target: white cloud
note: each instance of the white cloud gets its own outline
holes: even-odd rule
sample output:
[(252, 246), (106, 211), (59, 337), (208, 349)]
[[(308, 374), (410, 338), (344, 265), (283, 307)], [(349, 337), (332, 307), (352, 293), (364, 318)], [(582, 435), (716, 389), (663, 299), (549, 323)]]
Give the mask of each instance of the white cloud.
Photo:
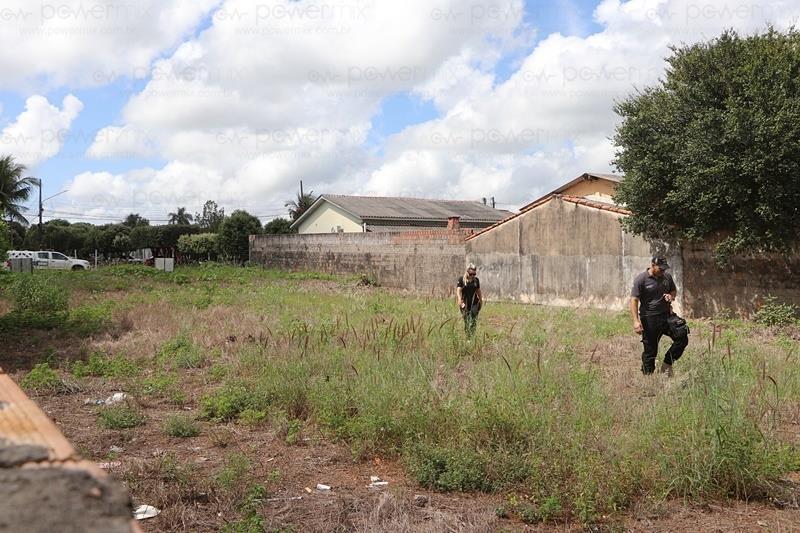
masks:
[(70, 135), (70, 128), (73, 121), (83, 108), (83, 103), (77, 98), (70, 94), (64, 98), (60, 110), (57, 106), (50, 104), (45, 96), (31, 96), (26, 100), (25, 108), (12, 123), (5, 127), (0, 135), (0, 152), (7, 153), (14, 156), (17, 161), (27, 166), (31, 167), (57, 154)]
[[(685, 0), (604, 0), (593, 15), (604, 30), (585, 37), (550, 34), (521, 59), (509, 78), (498, 82), (494, 72), (499, 60), (529, 41), (535, 29), (523, 25), (521, 0), (460, 2), (455, 0), (387, 2), (365, 0), (269, 1), (256, 6), (243, 0), (227, 0), (213, 18), (213, 26), (154, 63), (145, 89), (131, 98), (123, 112), (123, 125), (108, 128), (108, 133), (143, 132), (148, 147), (171, 162), (163, 169), (103, 177), (119, 203), (140, 197), (146, 206), (199, 205), (209, 198), (264, 214), (283, 211), (283, 201), (292, 195), (299, 178), (317, 192), (390, 194), (471, 199), (494, 196), (504, 204), (520, 205), (585, 171), (609, 171), (614, 151), (610, 141), (616, 122), (612, 104), (637, 88), (655, 84), (663, 73), (669, 45), (708, 39), (731, 27), (747, 34), (770, 23), (783, 28), (798, 20), (800, 3), (795, 0), (744, 3), (739, 0), (709, 0), (701, 4)], [(404, 91), (434, 103), (441, 117), (405, 128), (376, 146), (371, 123), (384, 97)], [(95, 142), (89, 155), (114, 154), (108, 143)], [(123, 151), (143, 148), (136, 144), (116, 146)], [(119, 193), (118, 179), (133, 188)]]
[(130, 0), (102, 2), (93, 0), (61, 0), (54, 2), (39, 0), (4, 0), (0, 9), (0, 69), (3, 73), (2, 87), (6, 89), (37, 90), (65, 85), (76, 86), (95, 86), (107, 84), (120, 77), (141, 78), (149, 71), (152, 60), (164, 51), (178, 44), (220, 0)]

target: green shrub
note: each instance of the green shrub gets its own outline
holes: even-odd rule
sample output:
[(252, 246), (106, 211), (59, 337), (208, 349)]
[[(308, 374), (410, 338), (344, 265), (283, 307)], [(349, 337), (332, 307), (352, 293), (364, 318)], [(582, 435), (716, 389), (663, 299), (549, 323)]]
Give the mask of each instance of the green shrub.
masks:
[(141, 371), (140, 367), (133, 361), (122, 355), (114, 357), (102, 353), (97, 352), (90, 354), (86, 362), (80, 360), (73, 362), (71, 370), (72, 374), (80, 378), (91, 376), (109, 378), (136, 377)]
[(49, 316), (67, 313), (68, 309), (69, 291), (64, 287), (56, 283), (53, 277), (36, 272), (32, 275), (18, 276), (13, 285), (11, 291), (15, 306), (13, 310), (24, 314), (28, 313), (41, 316)]
[(263, 410), (258, 410), (250, 408), (245, 408), (239, 415), (238, 420), (245, 425), (254, 426), (258, 425), (264, 422), (268, 417), (267, 411)]
[(69, 290), (55, 282), (54, 278), (47, 273), (35, 272), (32, 274), (15, 276), (10, 290), (14, 305), (13, 311), (4, 317), (4, 329), (25, 328), (25, 327), (47, 329), (63, 326), (68, 316), (68, 310)]
[(204, 353), (184, 335), (180, 335), (164, 344), (161, 348), (157, 357), (166, 367), (183, 369), (198, 368), (202, 366), (206, 363), (206, 357)]
[(187, 438), (197, 436), (199, 433), (199, 428), (194, 419), (184, 415), (173, 415), (168, 417), (165, 423), (165, 433), (169, 436), (179, 438)]
[(235, 419), (241, 413), (251, 407), (253, 399), (252, 395), (244, 385), (230, 384), (206, 396), (201, 399), (201, 416), (216, 421), (227, 421)]
[(21, 385), (26, 390), (38, 392), (58, 392), (64, 389), (64, 383), (55, 371), (49, 367), (49, 363), (38, 363), (31, 371), (22, 378)]
[(116, 405), (103, 408), (98, 415), (99, 422), (104, 428), (117, 430), (136, 427), (145, 423), (145, 416), (133, 407), (122, 405)]
[(110, 329), (112, 322), (110, 305), (106, 304), (102, 305), (92, 306), (86, 305), (75, 308), (70, 311), (66, 325), (66, 329), (82, 337), (92, 335)]
[(798, 307), (790, 303), (780, 303), (776, 297), (769, 296), (764, 299), (763, 305), (759, 308), (753, 319), (758, 323), (765, 326), (784, 326), (794, 324), (798, 317)]
[(409, 458), (408, 465), (412, 474), (421, 485), (430, 488), (446, 491), (484, 491), (491, 490), (491, 484), (487, 478), (485, 461), (475, 451), (468, 448), (442, 447), (421, 444), (414, 446)]

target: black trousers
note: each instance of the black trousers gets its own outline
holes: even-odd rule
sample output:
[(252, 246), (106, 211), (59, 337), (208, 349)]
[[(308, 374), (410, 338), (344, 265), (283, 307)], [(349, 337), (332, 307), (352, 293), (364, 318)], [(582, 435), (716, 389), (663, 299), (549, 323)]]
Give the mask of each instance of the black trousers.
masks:
[(664, 363), (671, 365), (680, 358), (688, 344), (688, 336), (674, 338), (670, 332), (667, 321), (668, 315), (664, 314), (655, 316), (644, 316), (640, 317), (643, 328), (642, 337), (643, 348), (641, 369), (644, 374), (652, 374), (655, 369), (655, 364), (658, 352), (658, 347), (662, 336), (666, 335), (672, 339), (673, 343), (664, 355)]

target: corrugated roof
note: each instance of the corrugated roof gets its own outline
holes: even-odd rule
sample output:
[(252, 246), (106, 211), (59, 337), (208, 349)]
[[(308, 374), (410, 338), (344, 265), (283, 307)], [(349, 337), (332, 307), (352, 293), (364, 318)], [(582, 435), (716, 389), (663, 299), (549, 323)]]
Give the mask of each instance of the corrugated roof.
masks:
[(624, 215), (631, 215), (630, 211), (613, 204), (589, 200), (585, 198), (566, 195), (551, 194), (523, 208), (519, 212), (508, 217), (466, 238), (465, 240), (470, 240), (524, 214), (556, 198), (580, 205)]
[[(496, 209), (477, 201), (462, 201), (399, 197), (382, 197), (323, 194), (317, 200), (298, 220), (293, 223), (295, 227), (324, 201), (330, 202), (365, 222), (376, 221), (437, 221), (446, 222), (449, 217), (458, 216), (462, 223), (493, 223), (511, 215), (509, 211)], [(387, 226), (396, 224), (379, 224)]]
[(323, 198), (354, 214), (363, 219), (402, 219), (425, 220), (439, 220), (446, 221), (449, 217), (458, 216), (464, 221), (479, 221), (484, 222), (500, 220), (509, 215), (508, 211), (495, 209), (478, 201), (435, 200), (431, 199), (399, 197), (379, 197), (324, 194)]

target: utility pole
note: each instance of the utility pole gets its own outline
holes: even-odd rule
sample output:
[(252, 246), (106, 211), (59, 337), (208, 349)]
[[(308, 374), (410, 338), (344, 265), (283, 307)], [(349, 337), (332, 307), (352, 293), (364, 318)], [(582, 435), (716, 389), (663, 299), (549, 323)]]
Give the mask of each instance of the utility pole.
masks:
[(38, 193), (39, 205), (38, 238), (38, 248), (41, 249), (42, 247), (43, 236), (42, 221), (43, 213), (42, 190), (42, 182), (41, 178), (38, 178)]
[(304, 196), (303, 189), (303, 183), (301, 179), (300, 182), (300, 195), (301, 201)]

